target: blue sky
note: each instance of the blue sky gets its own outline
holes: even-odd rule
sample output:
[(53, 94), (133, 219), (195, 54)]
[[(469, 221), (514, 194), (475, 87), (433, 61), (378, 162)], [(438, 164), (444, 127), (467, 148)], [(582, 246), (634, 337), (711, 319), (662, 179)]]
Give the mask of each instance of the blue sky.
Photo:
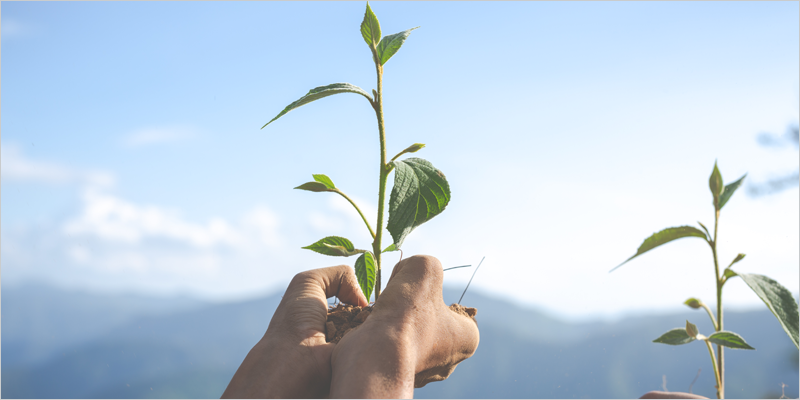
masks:
[[(711, 252), (702, 242), (686, 238), (653, 251), (609, 275), (607, 271), (632, 255), (645, 237), (665, 227), (714, 221), (707, 180), (716, 159), (727, 183), (747, 173), (749, 182), (761, 182), (798, 168), (796, 147), (764, 148), (755, 141), (760, 132), (779, 134), (798, 121), (800, 50), (797, 2), (373, 2), (384, 35), (419, 26), (385, 67), (384, 87), (388, 150), (391, 155), (417, 141), (428, 144), (419, 154), (447, 174), (453, 197), (447, 211), (413, 232), (404, 244), (406, 254), (432, 254), (446, 266), (473, 264), (487, 256), (471, 288), (576, 319), (673, 309), (689, 296), (714, 299)], [(3, 286), (43, 280), (60, 286), (169, 295), (181, 292), (215, 300), (245, 298), (281, 288), (299, 271), (356, 260), (328, 258), (299, 248), (331, 234), (348, 237), (363, 249), (371, 241), (358, 216), (340, 198), (291, 189), (323, 172), (374, 215), (377, 209), (378, 141), (374, 114), (361, 97), (347, 94), (330, 97), (293, 111), (263, 130), (258, 129), (288, 104), (316, 86), (345, 81), (369, 90), (375, 87), (374, 66), (359, 31), (365, 4), (358, 2), (84, 2), (2, 2), (2, 32), (2, 190), (0, 194)], [(771, 276), (797, 294), (800, 278), (800, 202), (797, 188), (754, 199), (741, 190), (722, 211), (719, 252), (724, 263), (740, 252), (749, 254), (738, 269)], [(759, 300), (739, 282), (726, 286), (725, 301), (735, 307), (759, 307)], [(447, 271), (446, 284), (464, 286), (471, 270)]]

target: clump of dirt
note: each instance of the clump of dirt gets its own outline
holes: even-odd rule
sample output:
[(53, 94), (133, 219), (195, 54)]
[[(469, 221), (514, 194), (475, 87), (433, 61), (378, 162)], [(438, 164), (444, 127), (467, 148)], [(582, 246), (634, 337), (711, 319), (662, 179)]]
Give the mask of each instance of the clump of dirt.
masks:
[[(326, 325), (326, 341), (336, 343), (346, 334), (354, 328), (362, 324), (369, 316), (373, 309), (373, 305), (364, 307), (348, 305), (341, 303), (334, 307), (330, 307), (328, 311)], [(468, 307), (454, 303), (449, 307), (452, 311), (470, 318), (477, 324), (475, 317), (477, 313), (477, 309)]]

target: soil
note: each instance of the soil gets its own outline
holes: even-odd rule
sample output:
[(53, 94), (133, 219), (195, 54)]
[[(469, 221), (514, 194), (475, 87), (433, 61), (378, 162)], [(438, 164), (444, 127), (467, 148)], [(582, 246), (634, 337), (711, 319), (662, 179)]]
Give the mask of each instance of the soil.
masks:
[[(364, 307), (348, 305), (341, 303), (334, 307), (329, 308), (327, 317), (326, 328), (326, 341), (336, 343), (351, 330), (364, 322), (369, 316), (372, 311), (373, 305)], [(451, 311), (472, 318), (474, 322), (477, 313), (477, 309), (468, 307), (454, 303), (449, 307)]]

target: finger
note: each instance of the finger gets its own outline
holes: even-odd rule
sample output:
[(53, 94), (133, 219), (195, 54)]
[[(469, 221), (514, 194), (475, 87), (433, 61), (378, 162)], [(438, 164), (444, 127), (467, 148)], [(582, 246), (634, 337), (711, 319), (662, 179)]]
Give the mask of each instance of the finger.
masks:
[(396, 276), (399, 281), (410, 283), (413, 282), (425, 282), (435, 289), (441, 290), (443, 279), (443, 270), (440, 262), (436, 257), (424, 255), (416, 255), (400, 261), (394, 268), (386, 287), (388, 291)]
[(346, 265), (331, 267), (312, 271), (317, 274), (326, 298), (335, 296), (346, 303), (361, 306), (367, 306), (368, 302), (358, 284), (357, 278), (352, 268)]

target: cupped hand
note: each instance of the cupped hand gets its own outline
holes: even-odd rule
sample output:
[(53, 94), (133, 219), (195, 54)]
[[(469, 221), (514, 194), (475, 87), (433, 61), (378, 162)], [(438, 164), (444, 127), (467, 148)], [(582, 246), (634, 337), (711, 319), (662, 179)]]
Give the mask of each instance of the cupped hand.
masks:
[(327, 298), (336, 296), (346, 303), (363, 306), (368, 304), (358, 285), (356, 277), (351, 267), (344, 265), (308, 271), (296, 275), (289, 285), (271, 320), (266, 333), (247, 355), (223, 394), (222, 398), (319, 398), (328, 396), (331, 378), (331, 354), (335, 345), (331, 343), (326, 343), (325, 326), (327, 315)]
[(413, 387), (421, 387), (430, 382), (446, 379), (460, 362), (474, 354), (479, 342), (479, 330), (474, 319), (453, 312), (445, 304), (442, 297), (443, 270), (437, 258), (427, 256), (413, 256), (396, 265), (384, 292), (380, 296), (367, 320), (344, 337), (335, 348), (332, 356), (333, 372), (330, 395), (334, 397), (413, 397)]

